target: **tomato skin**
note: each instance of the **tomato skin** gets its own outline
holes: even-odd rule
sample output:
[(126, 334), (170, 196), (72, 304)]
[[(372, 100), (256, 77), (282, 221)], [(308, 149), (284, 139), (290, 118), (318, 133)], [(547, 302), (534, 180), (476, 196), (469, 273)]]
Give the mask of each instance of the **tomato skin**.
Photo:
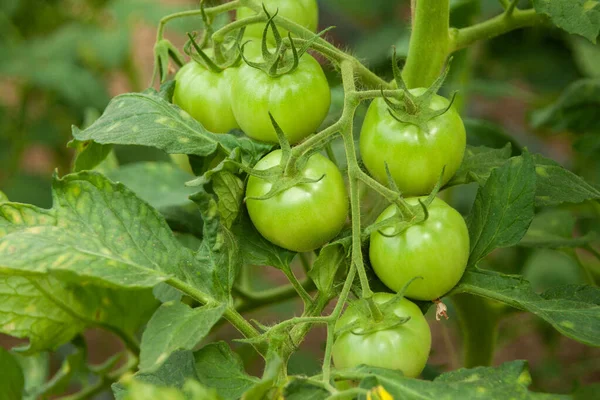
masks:
[[(400, 291), (410, 279), (419, 276), (423, 278), (412, 282), (405, 293), (406, 297), (418, 300), (434, 300), (444, 295), (454, 287), (463, 275), (468, 260), (470, 248), (467, 226), (462, 216), (441, 199), (436, 198), (428, 208), (429, 216), (426, 221), (412, 226), (400, 234), (392, 237), (386, 237), (377, 232), (371, 233), (369, 255), (373, 269), (382, 282), (394, 291)], [(381, 213), (376, 222), (392, 217), (396, 212), (396, 208), (393, 204)], [(411, 204), (417, 204), (417, 198), (406, 199)], [(383, 232), (393, 233), (393, 228), (384, 228)]]
[[(429, 194), (438, 181), (444, 166), (443, 184), (447, 183), (457, 170), (462, 162), (466, 144), (466, 132), (461, 117), (452, 106), (446, 113), (431, 120), (427, 123), (430, 132), (425, 132), (417, 126), (399, 122), (389, 114), (388, 106), (381, 97), (371, 103), (364, 120), (360, 136), (360, 150), (363, 162), (372, 176), (382, 184), (387, 184), (386, 162), (397, 186), (404, 195), (413, 196)], [(445, 109), (449, 104), (448, 100), (435, 94), (429, 107), (435, 110)], [(418, 95), (423, 93), (426, 89), (412, 89), (411, 93)]]
[[(254, 225), (264, 238), (281, 247), (298, 252), (312, 251), (322, 246), (335, 237), (342, 229), (347, 219), (349, 204), (348, 196), (341, 173), (335, 164), (321, 154), (314, 154), (310, 158), (301, 173), (305, 177), (313, 179), (323, 178), (319, 182), (297, 185), (267, 200), (256, 200), (249, 197), (259, 197), (268, 193), (272, 184), (262, 179), (253, 176), (249, 178), (246, 190), (248, 212)], [(279, 165), (282, 154), (281, 150), (275, 150), (267, 155), (256, 164), (255, 169), (262, 170)]]
[[(278, 11), (277, 15), (286, 18), (303, 26), (313, 32), (317, 30), (319, 17), (317, 0), (261, 0), (268, 12), (272, 15)], [(245, 36), (259, 38), (261, 38), (265, 27), (265, 23), (261, 23), (246, 26)], [(236, 10), (236, 19), (240, 19), (252, 16), (256, 14), (249, 8), (243, 7)], [(287, 30), (279, 29), (282, 37), (287, 36)], [(271, 31), (268, 36), (273, 43), (274, 41)]]
[[(376, 367), (401, 370), (406, 377), (417, 377), (422, 371), (427, 361), (431, 347), (431, 333), (428, 323), (418, 307), (407, 299), (402, 299), (395, 307), (393, 311), (398, 317), (411, 317), (406, 323), (380, 331), (360, 335), (352, 332), (344, 332), (336, 340), (333, 345), (332, 354), (336, 369), (351, 368), (364, 364)], [(348, 325), (363, 317), (351, 304), (336, 323), (336, 331)], [(373, 299), (378, 304), (382, 304), (392, 299), (394, 295), (387, 293), (375, 293)]]
[(214, 72), (195, 62), (191, 61), (182, 67), (176, 75), (176, 84), (173, 98), (173, 102), (197, 120), (209, 131), (215, 133), (226, 133), (233, 129), (240, 128), (233, 115), (231, 107), (231, 98), (230, 93), (231, 83), (236, 73), (235, 69), (229, 68), (220, 73)]
[(240, 67), (232, 86), (232, 105), (233, 113), (241, 128), (248, 136), (254, 139), (274, 143), (278, 142), (276, 133), (268, 114), (270, 111), (291, 144), (295, 144), (310, 134), (314, 133), (328, 114), (331, 98), (329, 84), (319, 63), (310, 54), (304, 54), (300, 59), (298, 68), (292, 72), (275, 78), (269, 76), (264, 72), (246, 65)]

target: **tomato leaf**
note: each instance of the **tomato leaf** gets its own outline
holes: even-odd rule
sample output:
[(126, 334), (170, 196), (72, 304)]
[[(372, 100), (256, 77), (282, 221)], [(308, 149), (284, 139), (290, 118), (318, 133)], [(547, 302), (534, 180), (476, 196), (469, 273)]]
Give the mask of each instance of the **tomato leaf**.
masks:
[(148, 370), (161, 364), (173, 352), (180, 349), (191, 350), (203, 339), (207, 336), (210, 331), (223, 315), (224, 307), (205, 306), (192, 309), (188, 305), (177, 302), (169, 302), (163, 304), (153, 315), (144, 331), (142, 338), (139, 370)]
[(499, 301), (515, 308), (533, 313), (548, 322), (564, 335), (583, 343), (593, 346), (600, 346), (600, 289), (589, 286), (568, 285), (550, 289), (540, 295), (533, 292), (529, 283), (520, 276), (505, 275), (494, 271), (483, 270), (473, 267), (467, 269), (461, 280), (450, 294), (468, 293)]
[(569, 33), (580, 35), (595, 43), (600, 31), (600, 3), (596, 0), (533, 0), (533, 5), (537, 13), (548, 15), (553, 24)]
[(20, 365), (13, 355), (2, 347), (0, 347), (0, 371), (2, 371), (2, 378), (0, 381), (0, 392), (5, 399), (22, 399), (25, 386), (24, 376)]
[(527, 388), (531, 383), (531, 378), (525, 361), (511, 361), (496, 367), (479, 367), (471, 369), (462, 369), (446, 373), (439, 376), (432, 381), (408, 378), (403, 376), (400, 372), (378, 368), (362, 366), (350, 371), (341, 371), (338, 376), (361, 377), (360, 387), (369, 390), (380, 385), (395, 399), (412, 400), (420, 400), (424, 398), (448, 399), (455, 398), (457, 393), (460, 393), (460, 398), (465, 399), (489, 398), (498, 399), (520, 398), (535, 399), (545, 399), (548, 395), (531, 392)]
[(50, 362), (49, 354), (45, 352), (40, 352), (30, 356), (20, 353), (12, 353), (13, 356), (20, 365), (22, 371), (25, 379), (25, 385), (23, 397), (23, 400), (36, 400), (40, 389), (44, 384), (48, 378), (49, 374)]
[(452, 179), (448, 182), (447, 186), (451, 186), (476, 182), (482, 185), (486, 182), (493, 170), (503, 165), (511, 157), (511, 145), (507, 144), (501, 149), (497, 149), (480, 146), (480, 147), (467, 146), (462, 164)]
[(529, 247), (554, 248), (554, 249), (583, 247), (598, 238), (594, 233), (578, 237), (573, 237), (573, 232), (575, 225), (575, 219), (568, 210), (555, 210), (554, 211), (544, 212), (535, 217), (526, 234), (519, 243), (520, 246)]
[(333, 288), (337, 278), (341, 276), (345, 277), (347, 273), (349, 265), (348, 249), (351, 244), (351, 238), (347, 237), (331, 243), (323, 247), (320, 251), (308, 275), (313, 281), (319, 291), (326, 293), (331, 293), (331, 295), (335, 295)]
[[(173, 353), (158, 367), (150, 371), (138, 372), (133, 376), (135, 380), (160, 387), (165, 387), (181, 389), (188, 380), (198, 380), (194, 362), (194, 357), (192, 352), (188, 350), (180, 350)], [(121, 400), (127, 399), (128, 393), (128, 387), (122, 383), (116, 383), (111, 386), (116, 399)]]
[(287, 400), (302, 400), (306, 399), (317, 400), (323, 400), (328, 398), (331, 394), (321, 386), (318, 386), (306, 379), (300, 378), (294, 378), (285, 386), (283, 397)]
[(535, 172), (532, 158), (526, 151), (522, 156), (513, 158), (500, 168), (493, 170), (485, 185), (479, 189), (472, 209), (467, 221), (470, 235), (471, 251), (468, 265), (474, 265), (480, 260), (496, 248), (512, 246), (519, 242), (526, 232), (534, 216)]
[(66, 280), (107, 285), (126, 288), (150, 288), (160, 282), (175, 279), (192, 286), (206, 294), (216, 296), (220, 294), (213, 272), (195, 259), (193, 253), (179, 243), (160, 214), (123, 185), (112, 183), (99, 173), (83, 172), (55, 179), (53, 183), (54, 207), (50, 210), (10, 203), (0, 204), (0, 235), (5, 231), (6, 235), (0, 238), (0, 269), (6, 273), (18, 275), (39, 275), (52, 274)]
[(199, 380), (204, 386), (216, 389), (218, 394), (225, 400), (235, 400), (240, 398), (242, 394), (252, 387), (259, 381), (258, 378), (246, 374), (241, 358), (234, 352), (230, 348), (225, 342), (215, 342), (207, 345), (195, 353), (196, 368)]
[(534, 128), (549, 128), (553, 131), (558, 132), (569, 130), (578, 133), (586, 133), (598, 131), (598, 109), (600, 109), (600, 79), (582, 79), (569, 85), (555, 102), (544, 108), (534, 112), (531, 117), (531, 123)]
[(7, 202), (9, 201), (8, 197), (1, 191), (0, 192), (0, 203)]

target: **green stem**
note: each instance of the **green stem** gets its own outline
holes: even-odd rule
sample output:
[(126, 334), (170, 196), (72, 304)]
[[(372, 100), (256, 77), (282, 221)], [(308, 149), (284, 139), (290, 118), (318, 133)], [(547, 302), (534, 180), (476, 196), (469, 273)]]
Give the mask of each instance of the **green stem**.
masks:
[(266, 15), (262, 14), (257, 15), (241, 19), (228, 24), (213, 33), (212, 40), (216, 43), (222, 42), (227, 34), (243, 27), (254, 24), (266, 21)]
[(417, 0), (415, 5), (413, 27), (406, 64), (403, 70), (403, 78), (408, 88), (429, 87), (434, 82), (441, 72), (448, 54), (449, 44), (449, 0)]
[(293, 272), (289, 266), (283, 269), (284, 273), (297, 293), (303, 301), (306, 308), (311, 305), (313, 300), (312, 298), (308, 293), (303, 286), (298, 280)]
[(450, 44), (449, 48), (451, 52), (464, 48), (480, 40), (490, 39), (516, 29), (543, 24), (548, 19), (544, 16), (536, 13), (534, 9), (522, 10), (515, 10), (510, 13), (504, 13), (481, 23), (468, 27), (460, 29), (452, 29), (450, 35)]
[[(223, 317), (227, 320), (241, 333), (247, 338), (253, 338), (258, 336), (261, 334), (231, 306), (228, 306), (225, 310)], [(213, 304), (214, 300), (202, 292), (186, 283), (182, 282), (181, 280), (172, 278), (165, 282), (185, 293), (202, 304)], [(260, 348), (256, 348), (258, 352), (264, 355), (264, 349)]]
[(497, 337), (497, 328), (499, 316), (496, 310), (491, 307), (486, 299), (468, 294), (458, 294), (451, 297), (457, 311), (460, 321), (461, 330), (463, 341), (463, 347), (464, 367), (469, 368), (480, 366), (488, 366), (492, 364)]
[(299, 258), (304, 272), (307, 277), (312, 267), (312, 259), (313, 253), (311, 252), (307, 252), (309, 253), (303, 252), (305, 253), (299, 253)]

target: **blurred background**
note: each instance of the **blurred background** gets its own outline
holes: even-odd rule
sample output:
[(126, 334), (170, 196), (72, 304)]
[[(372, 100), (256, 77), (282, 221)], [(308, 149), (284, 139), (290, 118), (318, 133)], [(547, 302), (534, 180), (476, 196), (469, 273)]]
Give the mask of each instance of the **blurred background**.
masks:
[[(0, 7), (0, 190), (11, 200), (51, 208), (50, 181), (55, 168), (61, 176), (70, 170), (74, 151), (66, 146), (71, 138), (71, 125), (84, 127), (97, 118), (113, 96), (126, 92), (143, 90), (149, 85), (153, 67), (153, 48), (158, 20), (169, 13), (198, 7), (195, 0), (1, 0)], [(600, 183), (600, 142), (598, 132), (581, 132), (568, 126), (561, 129), (539, 129), (542, 112), (574, 81), (600, 78), (600, 47), (552, 28), (520, 30), (457, 53), (443, 92), (458, 90), (457, 105), (465, 117), (469, 144), (501, 147), (509, 140), (516, 155), (523, 146), (551, 158), (595, 184)], [(515, 359), (529, 359), (534, 383), (533, 390), (568, 393), (579, 383), (600, 382), (600, 351), (568, 340), (535, 316), (514, 313), (501, 324), (494, 364)], [(393, 44), (401, 55), (408, 51), (409, 28), (409, 0), (320, 0), (320, 27), (337, 26), (326, 37), (338, 46), (348, 50), (382, 76), (391, 78), (390, 53)], [(598, 260), (583, 252), (515, 248), (492, 253), (484, 267), (525, 275), (538, 293), (555, 285), (585, 282), (582, 264), (599, 276)], [(448, 301), (450, 320), (438, 322), (428, 312), (434, 336), (433, 351), (425, 378), (461, 366), (461, 335), (457, 315)], [(545, 210), (544, 218), (580, 235), (598, 229), (596, 205)], [(502, 12), (498, 0), (452, 0), (452, 25), (459, 28)], [(315, 328), (290, 364), (291, 373), (313, 374), (320, 369), (325, 331)], [(117, 341), (105, 332), (91, 331), (87, 334), (91, 362), (99, 363), (120, 346)], [(169, 160), (168, 156), (155, 149), (117, 147), (116, 154), (120, 165), (147, 160)], [(265, 323), (285, 318), (298, 311), (300, 305), (293, 301), (251, 314)], [(201, 29), (201, 20), (193, 18), (169, 24), (167, 37), (180, 47), (185, 41), (185, 32)], [(462, 212), (467, 214), (477, 188), (468, 186), (447, 191), (443, 196)], [(256, 286), (265, 288), (286, 282), (283, 275), (271, 268), (251, 267)], [(336, 72), (324, 63), (334, 93), (329, 122), (339, 116), (343, 95)], [(260, 365), (249, 347), (237, 347), (251, 372), (259, 373)], [(233, 339), (237, 333), (225, 325), (210, 339)], [(69, 350), (62, 348), (50, 358), (55, 368)], [(0, 345), (7, 348), (19, 342), (0, 335)], [(589, 114), (589, 106), (600, 110), (600, 98), (582, 105)], [(357, 127), (366, 106), (358, 111)]]

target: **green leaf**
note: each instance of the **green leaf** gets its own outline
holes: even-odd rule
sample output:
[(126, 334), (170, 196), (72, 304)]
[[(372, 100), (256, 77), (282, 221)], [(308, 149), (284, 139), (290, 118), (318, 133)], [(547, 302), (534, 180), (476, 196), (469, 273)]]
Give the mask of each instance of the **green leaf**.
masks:
[(380, 385), (395, 399), (409, 400), (436, 399), (445, 400), (456, 399), (457, 395), (462, 399), (468, 400), (473, 399), (562, 399), (567, 400), (569, 396), (552, 395), (530, 392), (527, 388), (531, 383), (531, 378), (524, 361), (512, 361), (497, 367), (479, 367), (471, 369), (462, 369), (443, 374), (432, 381), (406, 378), (400, 372), (363, 366), (357, 368), (355, 374), (363, 377), (360, 386), (366, 389), (370, 389)]
[(467, 146), (462, 164), (452, 179), (448, 182), (447, 186), (451, 186), (476, 182), (482, 185), (487, 181), (493, 170), (505, 164), (511, 155), (511, 144), (506, 144), (503, 148), (499, 149), (484, 147), (477, 147)]
[(519, 276), (512, 276), (476, 268), (467, 268), (461, 280), (451, 293), (468, 293), (499, 301), (518, 309), (530, 312), (550, 323), (553, 327), (566, 336), (588, 345), (595, 346), (600, 346), (600, 289), (589, 286), (568, 285), (550, 289), (540, 295), (533, 292), (529, 283)]
[(125, 186), (111, 182), (98, 173), (83, 172), (55, 179), (53, 183), (54, 207), (50, 210), (10, 203), (0, 204), (0, 237), (6, 231), (6, 236), (0, 238), (0, 272), (20, 275), (41, 275), (51, 273), (63, 279), (75, 281), (79, 284), (96, 282), (105, 285), (134, 288), (149, 288), (164, 280), (175, 279), (193, 286), (207, 295), (220, 295), (212, 272), (195, 260), (193, 252), (181, 245), (158, 212), (138, 198)]
[(548, 15), (553, 24), (571, 34), (579, 34), (595, 44), (600, 31), (600, 6), (598, 0), (533, 0), (533, 5), (537, 13)]
[(1, 191), (0, 192), (0, 203), (7, 202), (9, 201), (8, 197)]
[(165, 360), (176, 350), (192, 350), (200, 341), (206, 337), (212, 328), (219, 320), (225, 311), (223, 306), (214, 307), (206, 306), (192, 309), (188, 305), (177, 302), (169, 302), (163, 304), (154, 314), (148, 323), (142, 337), (139, 369), (144, 371), (151, 369), (159, 365)]
[(600, 78), (600, 45), (595, 45), (580, 37), (576, 36), (569, 37), (569, 42), (574, 55), (574, 59), (583, 75), (592, 78)]
[(258, 382), (258, 379), (249, 375), (245, 372), (241, 358), (235, 353), (230, 348), (225, 342), (218, 342), (207, 345), (195, 353), (196, 367), (200, 382), (206, 387), (215, 388), (220, 396), (226, 400), (232, 400), (239, 399), (241, 395)]
[(519, 244), (521, 246), (530, 247), (555, 248), (566, 248), (582, 247), (597, 239), (593, 233), (579, 237), (573, 237), (573, 232), (575, 225), (575, 219), (570, 212), (563, 210), (554, 210), (556, 211), (543, 212), (535, 217), (526, 234)]
[(174, 388), (157, 386), (134, 379), (132, 379), (126, 383), (127, 393), (124, 400), (146, 400), (150, 399), (171, 400), (221, 400), (216, 391), (204, 388), (201, 384), (193, 380), (186, 381), (182, 390)]
[(330, 396), (329, 392), (321, 386), (318, 386), (310, 382), (309, 380), (300, 378), (301, 379), (296, 378), (291, 380), (285, 387), (283, 397), (287, 400), (303, 400), (307, 399), (314, 400), (324, 400)]
[[(180, 389), (184, 387), (187, 380), (198, 380), (195, 366), (193, 353), (188, 350), (180, 350), (173, 353), (157, 368), (151, 371), (137, 372), (133, 377), (135, 380), (159, 387), (174, 388)], [(127, 398), (128, 388), (122, 383), (117, 383), (112, 385), (113, 392), (115, 396), (116, 400), (122, 400)]]
[[(26, 349), (29, 353), (44, 350), (49, 350), (67, 342), (87, 327), (102, 327), (132, 335), (146, 322), (156, 306), (156, 302), (149, 290), (138, 290), (128, 291), (98, 287), (91, 285), (81, 286), (67, 284), (51, 277), (26, 277), (0, 275), (0, 332), (16, 337), (30, 339), (30, 344)], [(133, 301), (137, 308), (132, 312), (129, 307)]]
[(13, 399), (21, 399), (24, 393), (25, 383), (23, 372), (20, 365), (13, 355), (0, 346), (0, 371), (2, 371), (2, 379), (0, 379), (0, 399), (12, 400)]
[(287, 268), (291, 263), (296, 253), (277, 246), (265, 239), (255, 228), (246, 211), (234, 226), (233, 231), (236, 237), (243, 238), (239, 243), (245, 264), (263, 266), (271, 266), (281, 270)]
[(589, 184), (580, 177), (564, 168), (554, 161), (546, 158), (538, 154), (533, 156), (536, 166), (537, 181), (536, 200), (536, 206), (552, 206), (564, 203), (580, 203), (589, 200), (595, 200), (600, 199), (600, 190)]
[(513, 158), (500, 168), (493, 170), (485, 185), (479, 189), (472, 209), (467, 222), (470, 236), (471, 246), (469, 265), (474, 265), (480, 260), (496, 248), (512, 246), (518, 243), (525, 234), (534, 216), (535, 172), (532, 159), (528, 152), (522, 156)]
[(345, 278), (347, 273), (349, 264), (348, 249), (351, 244), (351, 238), (346, 238), (330, 243), (322, 248), (311, 269), (307, 274), (313, 281), (320, 292), (335, 294), (332, 289), (337, 279), (341, 277)]
[(555, 102), (544, 108), (536, 111), (532, 114), (531, 121), (532, 126), (536, 128), (550, 128), (552, 131), (559, 132), (567, 130), (579, 133), (586, 133), (594, 131), (598, 131), (597, 114), (600, 107), (600, 79), (581, 79), (569, 85)]
[(74, 162), (73, 168), (73, 172), (78, 172), (88, 170), (93, 170), (105, 160), (113, 149), (113, 145), (104, 145), (89, 141), (81, 142), (75, 139), (68, 143), (68, 147), (75, 148), (77, 152)]

